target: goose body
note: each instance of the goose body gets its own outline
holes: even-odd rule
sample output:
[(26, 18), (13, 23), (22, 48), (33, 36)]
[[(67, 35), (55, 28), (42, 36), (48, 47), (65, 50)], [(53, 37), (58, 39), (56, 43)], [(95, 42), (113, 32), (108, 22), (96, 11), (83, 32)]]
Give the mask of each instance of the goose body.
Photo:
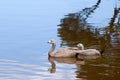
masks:
[(53, 40), (49, 40), (48, 43), (52, 44), (52, 46), (49, 52), (48, 53), (49, 56), (52, 57), (75, 57), (76, 53), (76, 50), (80, 49), (76, 47), (70, 48), (66, 48), (60, 49), (56, 51), (54, 51), (56, 46), (56, 42)]
[(76, 46), (82, 50), (78, 50), (75, 52), (79, 54), (78, 55), (91, 56), (97, 55), (101, 55), (101, 52), (95, 49), (84, 49), (84, 45), (81, 43), (80, 43)]
[(54, 57), (74, 57), (75, 55), (75, 54), (74, 50), (67, 48), (62, 48), (64, 49), (59, 49), (59, 50), (55, 52), (51, 52), (49, 55), (49, 56)]
[(101, 55), (101, 54), (98, 50), (94, 49), (88, 49), (84, 50), (80, 50), (75, 52), (79, 54), (79, 55), (90, 56), (97, 55)]

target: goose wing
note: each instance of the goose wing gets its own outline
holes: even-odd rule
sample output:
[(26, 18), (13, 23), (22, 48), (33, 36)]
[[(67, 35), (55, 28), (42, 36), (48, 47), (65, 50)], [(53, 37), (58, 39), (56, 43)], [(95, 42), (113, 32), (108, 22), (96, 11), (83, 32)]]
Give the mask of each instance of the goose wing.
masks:
[(98, 50), (94, 49), (88, 49), (84, 50), (77, 50), (76, 53), (78, 53), (80, 55), (87, 55), (85, 56), (90, 55), (100, 55), (100, 52)]

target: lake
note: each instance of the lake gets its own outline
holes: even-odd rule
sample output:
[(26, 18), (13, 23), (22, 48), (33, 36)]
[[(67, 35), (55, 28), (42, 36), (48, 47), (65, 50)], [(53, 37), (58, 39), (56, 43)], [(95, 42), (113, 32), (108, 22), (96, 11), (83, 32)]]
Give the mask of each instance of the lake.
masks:
[[(0, 3), (0, 80), (119, 80), (120, 78), (120, 4), (120, 0), (77, 0), (79, 1), (71, 0), (52, 0), (48, 1), (44, 0), (45, 1), (35, 0), (1, 0)], [(51, 46), (51, 45), (47, 43), (49, 39), (54, 39), (57, 43), (56, 50), (60, 48), (69, 47), (75, 47), (79, 42), (83, 43), (86, 49), (90, 48), (94, 48), (100, 50), (104, 50), (103, 55), (98, 57), (99, 56), (90, 56), (83, 59), (71, 58), (54, 58), (48, 57), (48, 52)]]

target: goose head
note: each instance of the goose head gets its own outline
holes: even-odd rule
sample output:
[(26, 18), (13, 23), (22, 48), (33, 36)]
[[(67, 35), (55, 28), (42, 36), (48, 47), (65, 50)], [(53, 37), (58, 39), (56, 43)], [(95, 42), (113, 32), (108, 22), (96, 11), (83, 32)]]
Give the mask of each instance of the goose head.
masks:
[(84, 45), (82, 43), (78, 43), (77, 46), (79, 49), (84, 50)]
[(56, 43), (55, 40), (49, 40), (48, 43), (51, 44), (55, 44)]

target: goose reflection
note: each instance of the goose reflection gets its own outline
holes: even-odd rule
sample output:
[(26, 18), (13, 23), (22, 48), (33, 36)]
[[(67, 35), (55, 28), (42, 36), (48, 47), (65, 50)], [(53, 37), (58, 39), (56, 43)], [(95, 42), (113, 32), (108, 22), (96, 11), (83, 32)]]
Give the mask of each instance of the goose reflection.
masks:
[(56, 71), (56, 66), (55, 61), (59, 63), (70, 64), (75, 64), (78, 70), (79, 68), (80, 70), (81, 66), (85, 65), (85, 61), (88, 60), (86, 61), (96, 59), (100, 57), (101, 56), (86, 56), (82, 57), (84, 56), (80, 56), (77, 58), (69, 58), (55, 57), (48, 57), (48, 61), (50, 62), (51, 66), (48, 70), (50, 73), (55, 73)]
[(51, 73), (55, 73), (56, 71), (56, 65), (54, 61), (56, 61), (60, 63), (70, 64), (74, 64), (77, 65), (75, 64), (80, 65), (84, 65), (85, 64), (84, 60), (83, 60), (76, 58), (68, 58), (54, 57), (48, 57), (48, 59), (51, 65), (51, 66), (52, 67), (47, 70)]
[(52, 57), (48, 57), (48, 59), (51, 65), (51, 66), (52, 67), (47, 70), (51, 73), (55, 73), (56, 71), (56, 64), (54, 63), (54, 59)]
[(85, 57), (81, 56), (80, 58), (80, 56), (77, 58), (72, 57), (74, 58), (69, 58), (55, 57), (48, 57), (48, 61), (50, 62), (51, 66), (52, 67), (47, 70), (51, 72), (49, 73), (55, 73), (56, 71), (56, 66), (55, 61), (59, 63), (70, 64), (74, 64), (78, 66), (79, 65), (80, 66), (85, 65), (85, 61), (87, 60), (91, 60), (96, 59), (101, 57), (99, 56), (83, 56)]

